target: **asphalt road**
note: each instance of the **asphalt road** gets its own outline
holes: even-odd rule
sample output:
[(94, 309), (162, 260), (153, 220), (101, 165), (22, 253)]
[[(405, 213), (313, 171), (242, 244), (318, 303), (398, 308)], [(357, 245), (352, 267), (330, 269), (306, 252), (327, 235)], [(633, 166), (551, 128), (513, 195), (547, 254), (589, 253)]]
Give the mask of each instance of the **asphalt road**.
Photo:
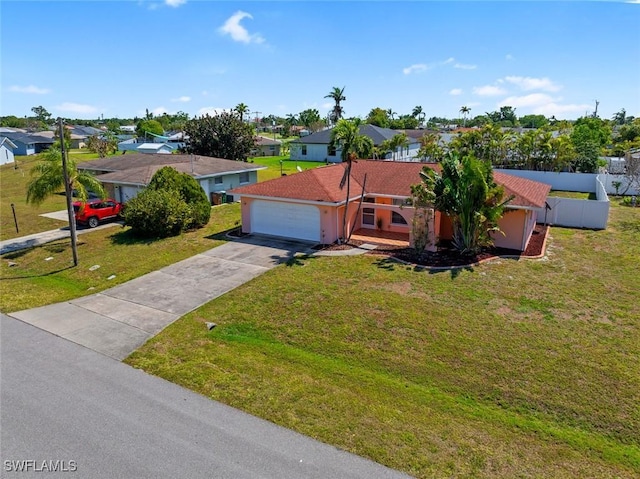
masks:
[[(34, 477), (123, 478), (279, 478), (399, 478), (407, 476), (228, 407), (20, 321), (1, 314), (0, 325), (0, 476), (22, 478)], [(18, 466), (30, 468), (30, 472), (14, 472)], [(41, 472), (56, 467), (66, 472)]]

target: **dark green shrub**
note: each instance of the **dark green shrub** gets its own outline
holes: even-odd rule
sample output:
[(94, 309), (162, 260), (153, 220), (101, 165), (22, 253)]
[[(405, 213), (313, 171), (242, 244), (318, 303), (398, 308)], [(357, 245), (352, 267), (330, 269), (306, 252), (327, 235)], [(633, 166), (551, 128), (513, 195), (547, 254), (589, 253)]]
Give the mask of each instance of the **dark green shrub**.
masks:
[(148, 185), (148, 189), (156, 190), (175, 191), (190, 208), (191, 214), (191, 220), (186, 228), (198, 228), (207, 224), (210, 218), (211, 210), (211, 206), (207, 197), (204, 191), (195, 179), (186, 173), (181, 173), (170, 167), (163, 167), (156, 172)]
[(136, 235), (144, 237), (164, 237), (176, 235), (188, 229), (192, 219), (192, 213), (191, 209), (180, 196), (176, 195), (173, 190), (154, 190), (148, 188), (128, 202), (123, 214), (126, 225), (130, 226)]

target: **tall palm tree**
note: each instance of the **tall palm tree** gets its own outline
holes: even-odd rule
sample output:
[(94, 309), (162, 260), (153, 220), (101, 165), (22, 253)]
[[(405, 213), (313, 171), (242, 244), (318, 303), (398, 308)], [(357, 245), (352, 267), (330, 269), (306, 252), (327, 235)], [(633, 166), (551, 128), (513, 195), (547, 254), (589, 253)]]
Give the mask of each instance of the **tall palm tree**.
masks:
[(332, 91), (327, 95), (323, 98), (332, 98), (335, 104), (330, 115), (330, 120), (333, 124), (337, 124), (342, 117), (343, 113), (343, 109), (340, 104), (341, 101), (345, 101), (344, 91), (345, 87), (341, 89), (338, 87), (333, 87)]
[(466, 106), (463, 106), (460, 108), (460, 112), (463, 116), (463, 126), (466, 126), (466, 122), (467, 116), (471, 110), (471, 108)]
[[(38, 205), (50, 196), (59, 192), (65, 188), (62, 160), (62, 154), (59, 149), (52, 147), (42, 154), (42, 161), (36, 164), (30, 172), (33, 177), (27, 186), (27, 203)], [(92, 191), (104, 198), (106, 194), (101, 182), (92, 174), (85, 171), (78, 170), (76, 163), (73, 159), (67, 159), (67, 167), (69, 186), (71, 191), (75, 190), (79, 200), (84, 201), (88, 200), (88, 192)]]
[(350, 198), (350, 187), (352, 163), (359, 158), (372, 156), (374, 145), (372, 139), (364, 135), (360, 134), (360, 127), (361, 121), (357, 119), (353, 121), (340, 120), (336, 125), (331, 132), (331, 146), (341, 149), (341, 160), (345, 163), (343, 175), (340, 184), (340, 189), (344, 188), (346, 183), (346, 196), (343, 223), (342, 239), (348, 242), (349, 235), (347, 229), (347, 223), (348, 209)]
[(242, 123), (244, 115), (245, 114), (246, 114), (250, 112), (250, 111), (249, 107), (245, 104), (243, 103), (239, 103), (234, 109), (240, 116), (240, 120)]
[(397, 113), (395, 112), (394, 112), (391, 108), (386, 111), (387, 113), (387, 114), (391, 120), (394, 120)]

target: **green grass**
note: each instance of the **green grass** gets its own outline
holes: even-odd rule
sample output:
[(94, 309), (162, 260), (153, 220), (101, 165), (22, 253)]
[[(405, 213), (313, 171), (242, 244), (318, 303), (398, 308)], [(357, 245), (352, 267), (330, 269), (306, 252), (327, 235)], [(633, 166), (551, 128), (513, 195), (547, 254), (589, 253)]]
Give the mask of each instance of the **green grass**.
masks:
[[(0, 310), (5, 313), (63, 301), (98, 292), (122, 283), (212, 248), (227, 240), (221, 233), (236, 226), (240, 220), (240, 205), (236, 203), (217, 206), (212, 209), (211, 219), (206, 227), (175, 237), (158, 240), (139, 240), (131, 236), (129, 228), (120, 226), (96, 230), (78, 236), (78, 248), (79, 266), (73, 267), (69, 238), (38, 247), (3, 255), (0, 264)], [(99, 265), (100, 269), (90, 270), (92, 265)], [(112, 275), (116, 276), (112, 279), (107, 279)]]
[[(637, 477), (640, 472), (640, 312), (637, 260), (640, 255), (640, 211), (612, 205), (609, 228), (604, 231), (552, 228), (547, 259), (532, 261), (501, 260), (453, 273), (420, 271), (374, 256), (305, 258), (273, 270), (178, 320), (126, 360), (129, 364), (266, 419), (419, 477), (588, 477), (592, 478)], [(213, 319), (219, 326), (210, 333), (203, 323)]]
[[(27, 185), (31, 178), (31, 169), (40, 159), (39, 155), (17, 156), (15, 164), (0, 165), (0, 241), (32, 234), (65, 226), (66, 222), (40, 216), (42, 214), (66, 209), (66, 204), (63, 190), (57, 195), (53, 195), (40, 205), (36, 206), (27, 204), (26, 199)], [(79, 163), (95, 159), (99, 156), (86, 150), (71, 150), (69, 156)], [(19, 231), (16, 230), (12, 207), (13, 203)]]
[[(279, 177), (281, 176), (281, 172), (288, 175), (294, 174), (298, 172), (297, 168), (298, 166), (303, 170), (309, 169), (325, 165), (325, 162), (298, 161), (290, 160), (288, 156), (268, 156), (266, 157), (254, 157), (249, 160), (255, 162), (253, 163), (269, 167), (265, 170), (258, 171), (258, 181), (260, 182)], [(281, 160), (282, 162), (282, 171), (281, 168)]]
[(595, 193), (574, 192), (570, 191), (566, 191), (552, 190), (549, 194), (549, 196), (554, 197), (569, 198), (573, 199), (596, 200), (597, 198)]

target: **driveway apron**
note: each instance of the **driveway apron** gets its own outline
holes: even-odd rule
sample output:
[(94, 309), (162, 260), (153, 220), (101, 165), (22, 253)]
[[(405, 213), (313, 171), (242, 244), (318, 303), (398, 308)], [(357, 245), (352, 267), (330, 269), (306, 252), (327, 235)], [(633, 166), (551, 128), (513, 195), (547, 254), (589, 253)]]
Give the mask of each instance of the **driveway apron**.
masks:
[(66, 302), (11, 313), (10, 316), (118, 360), (122, 360), (175, 320), (187, 313), (237, 287), (299, 254), (310, 253), (312, 244), (258, 236), (250, 236), (231, 241), (205, 252), (99, 293)]

